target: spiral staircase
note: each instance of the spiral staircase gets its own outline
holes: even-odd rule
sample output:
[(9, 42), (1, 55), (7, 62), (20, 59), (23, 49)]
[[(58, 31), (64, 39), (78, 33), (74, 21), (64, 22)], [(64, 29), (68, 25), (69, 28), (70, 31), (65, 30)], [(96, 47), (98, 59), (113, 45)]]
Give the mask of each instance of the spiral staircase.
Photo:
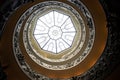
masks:
[[(64, 0), (66, 1), (60, 0), (51, 0), (53, 1), (45, 0), (11, 0), (5, 1), (1, 0), (0, 3), (0, 59), (0, 80), (56, 80), (119, 80), (120, 62), (120, 53), (119, 55), (120, 49), (119, 50), (120, 42), (120, 33), (118, 28), (120, 19), (119, 16), (119, 8), (120, 10), (119, 2), (118, 0), (114, 1), (115, 0), (98, 0), (100, 1), (92, 0)], [(54, 10), (58, 11), (57, 10), (67, 15), (69, 15), (75, 27), (76, 31), (76, 33), (71, 47), (59, 52), (55, 52), (53, 51), (41, 49), (34, 38), (34, 37), (30, 36), (32, 35), (32, 31), (30, 31), (34, 29), (26, 24), (33, 25), (34, 25), (37, 16), (45, 15), (47, 12), (52, 11), (56, 11)], [(84, 41), (84, 45), (80, 48), (81, 44), (82, 46), (82, 41)], [(79, 27), (79, 25), (84, 26), (85, 30), (81, 27)], [(53, 37), (55, 34), (52, 36), (56, 41), (56, 37)], [(82, 34), (82, 36), (86, 35), (86, 37), (80, 37)], [(77, 20), (79, 24), (78, 26), (77, 24)], [(81, 33), (85, 31), (85, 34)], [(77, 43), (77, 40), (79, 44), (75, 44)], [(54, 53), (58, 53), (57, 55)], [(61, 31), (63, 31), (62, 28)], [(81, 16), (80, 18), (78, 17)], [(57, 34), (58, 30), (56, 33)], [(61, 43), (64, 44), (66, 43)]]

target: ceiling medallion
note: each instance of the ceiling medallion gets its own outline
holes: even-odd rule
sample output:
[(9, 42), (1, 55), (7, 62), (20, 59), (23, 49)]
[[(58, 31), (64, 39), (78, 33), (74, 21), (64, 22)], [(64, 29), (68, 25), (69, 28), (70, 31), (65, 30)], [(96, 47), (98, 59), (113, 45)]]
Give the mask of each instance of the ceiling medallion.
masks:
[[(30, 73), (32, 72), (36, 77), (41, 75), (33, 71), (25, 61), (19, 45), (19, 40), (21, 28), (25, 19), (29, 16), (25, 24), (23, 32), (23, 40), (25, 48), (27, 53), (34, 62), (43, 67), (47, 69), (54, 70), (62, 70), (69, 69), (77, 65), (84, 60), (91, 50), (94, 42), (95, 32), (95, 30), (93, 20), (91, 15), (85, 6), (80, 2), (81, 5), (79, 7), (80, 11), (81, 11), (83, 16), (86, 20), (83, 20), (82, 17), (74, 8), (67, 4), (62, 2), (54, 1), (46, 1), (35, 5), (30, 8), (21, 16), (16, 25), (16, 27), (14, 31), (13, 40), (13, 48), (16, 60), (23, 71), (31, 78), (33, 78), (34, 77), (29, 74)], [(69, 2), (74, 3), (73, 1), (69, 0), (68, 0)], [(87, 25), (85, 25), (85, 21), (89, 24)]]

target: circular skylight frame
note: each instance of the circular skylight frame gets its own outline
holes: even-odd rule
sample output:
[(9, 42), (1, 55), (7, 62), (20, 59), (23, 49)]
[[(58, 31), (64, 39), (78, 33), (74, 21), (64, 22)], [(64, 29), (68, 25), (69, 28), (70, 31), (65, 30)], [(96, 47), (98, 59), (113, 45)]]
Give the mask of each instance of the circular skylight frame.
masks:
[[(23, 40), (26, 48), (30, 47), (31, 51), (30, 53), (30, 51), (26, 51), (31, 54), (32, 53), (32, 55), (36, 55), (34, 56), (36, 57), (38, 61), (42, 59), (42, 60), (46, 60), (50, 62), (62, 62), (67, 60), (71, 58), (77, 54), (81, 49), (84, 44), (86, 34), (85, 30), (84, 23), (80, 15), (76, 16), (78, 17), (72, 15), (76, 15), (72, 13), (71, 14), (71, 10), (69, 8), (71, 7), (64, 5), (60, 7), (54, 4), (54, 7), (53, 5), (48, 7), (47, 5), (45, 9), (45, 7), (41, 9), (40, 7), (38, 10), (37, 10), (32, 14), (31, 15), (28, 19), (26, 23), (27, 23), (25, 26), (26, 26), (24, 30), (24, 35), (23, 33), (24, 37)], [(73, 25), (78, 24), (80, 25), (76, 26), (75, 25), (76, 30), (78, 30), (75, 36), (78, 36), (73, 38), (75, 38), (71, 47), (65, 50), (60, 52), (60, 56), (59, 54), (55, 55), (57, 54), (54, 55), (53, 53), (46, 51), (42, 49), (39, 48), (41, 47), (37, 44), (39, 43), (35, 43), (38, 42), (33, 39), (34, 38), (33, 34), (35, 33), (32, 31), (34, 31), (34, 27), (36, 26), (37, 20), (40, 18), (37, 16), (42, 16), (46, 13), (53, 11), (54, 10), (55, 10), (61, 13), (72, 17), (72, 21), (76, 24)], [(74, 8), (72, 12), (76, 12), (74, 13), (79, 14), (74, 10)], [(66, 10), (67, 8), (69, 12), (66, 12)], [(35, 44), (39, 47), (37, 48), (34, 47), (36, 47)], [(74, 50), (77, 48), (78, 48), (78, 50)], [(78, 27), (78, 26), (82, 26), (83, 27)], [(28, 23), (29, 23), (29, 25), (27, 25)], [(52, 55), (52, 58), (49, 58), (51, 57)], [(55, 59), (53, 59), (54, 56)], [(35, 25), (33, 25), (34, 23)], [(81, 32), (82, 30), (82, 34)], [(33, 33), (32, 35), (31, 33), (32, 33)], [(32, 38), (33, 40), (31, 40)], [(32, 41), (36, 41), (34, 42)], [(47, 58), (46, 56), (47, 54)], [(58, 58), (59, 56), (59, 60)]]
[(57, 10), (53, 10), (49, 12), (40, 17), (39, 18), (37, 22), (36, 26), (34, 30), (34, 37), (38, 43), (40, 47), (44, 50), (49, 51), (55, 54), (57, 54), (62, 51), (72, 46), (72, 45), (74, 38), (74, 37), (76, 33), (76, 29), (75, 31), (74, 25), (71, 19), (70, 20), (70, 16), (68, 16), (59, 12), (55, 11)]

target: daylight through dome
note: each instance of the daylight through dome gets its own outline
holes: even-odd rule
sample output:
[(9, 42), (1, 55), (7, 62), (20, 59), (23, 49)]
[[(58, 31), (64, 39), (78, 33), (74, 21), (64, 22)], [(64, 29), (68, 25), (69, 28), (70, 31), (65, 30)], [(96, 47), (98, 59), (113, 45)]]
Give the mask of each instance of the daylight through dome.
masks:
[(34, 32), (34, 36), (36, 40), (42, 49), (45, 50), (55, 53), (58, 53), (70, 47), (71, 47), (76, 31), (72, 22), (69, 16), (68, 16), (56, 11), (52, 11), (40, 17), (37, 21), (37, 22)]

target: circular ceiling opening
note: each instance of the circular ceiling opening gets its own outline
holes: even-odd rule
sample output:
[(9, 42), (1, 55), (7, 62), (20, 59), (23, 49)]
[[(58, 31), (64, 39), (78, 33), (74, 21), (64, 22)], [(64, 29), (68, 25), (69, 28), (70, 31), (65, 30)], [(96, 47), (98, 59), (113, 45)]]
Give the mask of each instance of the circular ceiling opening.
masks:
[(50, 51), (52, 53), (57, 54), (62, 51), (72, 46), (72, 45), (76, 31), (74, 27), (73, 23), (70, 18), (72, 18), (66, 15), (61, 13), (54, 10), (53, 11), (46, 13), (42, 13), (45, 15), (40, 16), (40, 17), (37, 21), (36, 26), (34, 30), (34, 36), (41, 49), (48, 51)]

